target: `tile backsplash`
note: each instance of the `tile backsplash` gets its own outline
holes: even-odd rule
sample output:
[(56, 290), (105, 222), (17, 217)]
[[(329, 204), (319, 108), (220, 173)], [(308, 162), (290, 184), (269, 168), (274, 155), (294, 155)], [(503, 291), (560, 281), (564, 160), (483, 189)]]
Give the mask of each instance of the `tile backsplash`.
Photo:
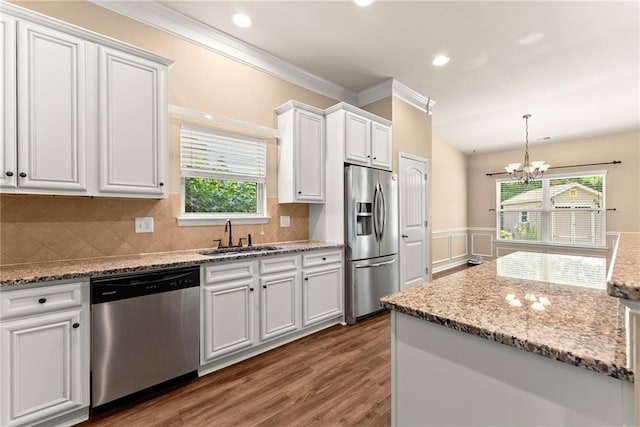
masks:
[[(0, 200), (0, 264), (6, 264), (75, 259), (214, 247), (212, 239), (225, 238), (224, 226), (179, 227), (176, 219), (180, 211), (180, 194), (174, 193), (164, 200), (18, 195), (1, 195)], [(233, 225), (234, 242), (251, 232), (254, 244), (303, 240), (308, 239), (308, 204), (277, 204), (277, 198), (268, 198), (268, 214), (272, 217), (267, 225)], [(134, 217), (154, 217), (154, 232), (138, 234), (134, 232)], [(278, 218), (282, 215), (290, 216), (290, 227), (280, 227)]]

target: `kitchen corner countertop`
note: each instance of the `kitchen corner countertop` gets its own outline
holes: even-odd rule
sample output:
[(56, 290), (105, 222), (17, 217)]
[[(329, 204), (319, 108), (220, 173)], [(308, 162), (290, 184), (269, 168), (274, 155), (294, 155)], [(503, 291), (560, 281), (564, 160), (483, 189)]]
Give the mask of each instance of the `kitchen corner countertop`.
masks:
[(635, 379), (627, 356), (627, 332), (625, 326), (625, 307), (616, 299), (610, 297), (606, 291), (606, 258), (522, 252), (516, 252), (492, 261), (383, 298), (381, 302), (384, 307), (451, 328), (610, 376), (631, 382)]
[(47, 281), (88, 277), (108, 274), (121, 273), (143, 270), (175, 267), (194, 266), (205, 264), (251, 258), (328, 249), (342, 249), (344, 245), (340, 244), (317, 241), (300, 241), (291, 242), (256, 245), (256, 249), (262, 246), (276, 247), (276, 249), (259, 252), (240, 252), (219, 254), (214, 257), (201, 254), (205, 252), (215, 251), (214, 247), (193, 250), (155, 253), (74, 260), (2, 265), (0, 269), (0, 287), (5, 287)]
[(640, 301), (640, 233), (621, 233), (618, 243), (617, 255), (615, 258), (611, 276), (607, 283), (607, 290), (610, 295), (616, 297), (633, 301)]

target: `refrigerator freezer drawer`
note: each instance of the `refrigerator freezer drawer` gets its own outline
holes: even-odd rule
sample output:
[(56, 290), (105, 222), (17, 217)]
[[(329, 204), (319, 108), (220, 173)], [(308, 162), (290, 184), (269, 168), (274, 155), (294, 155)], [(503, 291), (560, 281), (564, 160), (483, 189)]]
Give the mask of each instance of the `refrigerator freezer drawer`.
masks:
[(355, 261), (348, 262), (347, 295), (347, 301), (346, 320), (348, 324), (354, 324), (357, 319), (382, 310), (379, 300), (383, 297), (398, 291), (398, 262), (397, 255), (375, 258), (367, 260)]

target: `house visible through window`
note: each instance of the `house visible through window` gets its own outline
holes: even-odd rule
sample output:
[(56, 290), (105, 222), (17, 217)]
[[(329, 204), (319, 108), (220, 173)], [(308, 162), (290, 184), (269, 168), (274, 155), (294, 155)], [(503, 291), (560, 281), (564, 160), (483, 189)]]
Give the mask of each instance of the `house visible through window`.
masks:
[(606, 211), (604, 203), (605, 173), (599, 172), (586, 175), (549, 176), (526, 185), (507, 179), (496, 181), (497, 198), (499, 205), (497, 209), (498, 240), (528, 241), (544, 243), (603, 247), (605, 243), (605, 219)]
[(182, 207), (181, 221), (200, 223), (204, 220), (241, 219), (263, 219), (266, 214), (266, 193), (265, 189), (266, 163), (266, 147), (264, 141), (250, 137), (220, 132), (186, 125), (182, 125), (180, 132), (181, 163)]

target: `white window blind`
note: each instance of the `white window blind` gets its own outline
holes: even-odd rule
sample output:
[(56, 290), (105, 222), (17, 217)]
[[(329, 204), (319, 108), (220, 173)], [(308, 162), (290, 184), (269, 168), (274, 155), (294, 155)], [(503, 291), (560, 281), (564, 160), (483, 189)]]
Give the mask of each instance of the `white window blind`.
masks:
[(180, 141), (181, 173), (183, 177), (196, 177), (264, 183), (266, 175), (266, 145), (264, 140), (214, 131), (183, 124), (180, 131)]
[(582, 175), (549, 176), (526, 185), (509, 180), (497, 180), (497, 198), (499, 202), (497, 220), (498, 240), (527, 241), (556, 244), (603, 247), (606, 243), (605, 228), (606, 211), (605, 206), (605, 174), (600, 172)]

